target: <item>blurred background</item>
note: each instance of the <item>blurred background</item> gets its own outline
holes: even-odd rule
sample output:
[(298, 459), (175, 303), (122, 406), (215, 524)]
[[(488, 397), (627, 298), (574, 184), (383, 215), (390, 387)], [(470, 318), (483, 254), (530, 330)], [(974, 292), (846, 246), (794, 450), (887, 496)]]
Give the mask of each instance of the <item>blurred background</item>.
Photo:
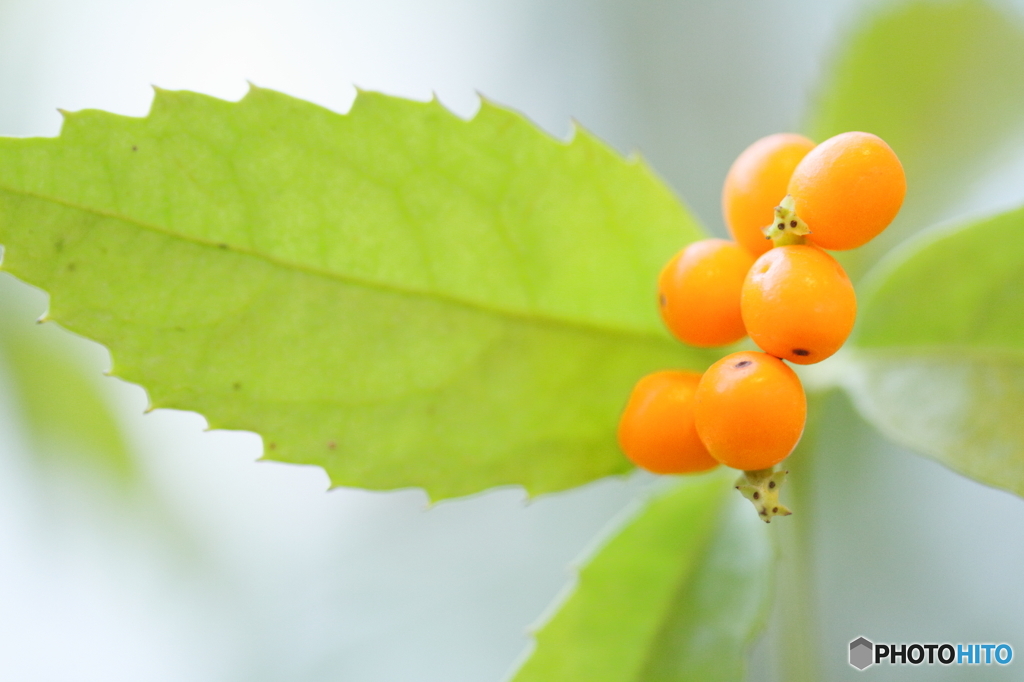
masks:
[[(105, 349), (53, 326), (34, 324), (46, 308), (46, 295), (0, 274), (0, 679), (17, 681), (164, 680), (500, 682), (529, 647), (528, 628), (571, 581), (573, 563), (654, 484), (646, 475), (612, 479), (528, 502), (519, 488), (496, 490), (429, 508), (420, 490), (375, 493), (345, 489), (330, 491), (320, 469), (261, 462), (258, 436), (235, 432), (209, 432), (196, 414), (163, 410), (147, 413), (142, 389), (102, 376), (110, 361)], [(809, 99), (839, 40), (873, 10), (898, 4), (847, 0), (740, 1), (424, 0), (248, 2), (181, 0), (175, 4), (130, 0), (0, 0), (0, 136), (57, 135), (61, 109), (99, 108), (137, 117), (147, 112), (154, 85), (238, 99), (250, 81), (345, 112), (359, 87), (419, 99), (436, 95), (459, 115), (472, 116), (480, 93), (521, 111), (553, 135), (566, 137), (573, 117), (624, 153), (638, 148), (714, 233), (724, 233), (718, 203), (721, 181), (734, 156), (760, 135), (800, 128)], [(856, 679), (846, 662), (846, 643), (861, 634), (878, 641), (1010, 642), (1024, 656), (1024, 584), (1024, 504), (886, 442), (856, 417), (844, 396), (832, 395), (808, 506), (812, 557), (808, 590), (817, 590), (816, 629), (824, 679)], [(1013, 147), (942, 214), (948, 219), (1024, 203), (1024, 153)], [(751, 680), (775, 680), (770, 635), (752, 653)], [(920, 679), (956, 679), (959, 670), (908, 667), (892, 673)], [(1014, 679), (1011, 667), (971, 669), (971, 679)], [(998, 4), (1010, 21), (1020, 21), (1024, 2)]]

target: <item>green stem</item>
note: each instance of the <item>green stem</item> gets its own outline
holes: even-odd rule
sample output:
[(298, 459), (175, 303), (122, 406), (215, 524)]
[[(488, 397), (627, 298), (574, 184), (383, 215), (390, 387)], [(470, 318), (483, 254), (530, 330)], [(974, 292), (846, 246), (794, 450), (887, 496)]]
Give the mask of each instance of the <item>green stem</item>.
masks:
[(809, 414), (813, 416), (797, 449), (785, 463), (792, 472), (787, 496), (800, 513), (776, 529), (775, 535), (778, 558), (776, 565), (776, 593), (772, 627), (776, 677), (781, 682), (818, 682), (823, 679), (819, 654), (821, 650), (817, 609), (813, 533), (815, 516), (812, 502), (817, 426), (826, 401), (812, 395)]

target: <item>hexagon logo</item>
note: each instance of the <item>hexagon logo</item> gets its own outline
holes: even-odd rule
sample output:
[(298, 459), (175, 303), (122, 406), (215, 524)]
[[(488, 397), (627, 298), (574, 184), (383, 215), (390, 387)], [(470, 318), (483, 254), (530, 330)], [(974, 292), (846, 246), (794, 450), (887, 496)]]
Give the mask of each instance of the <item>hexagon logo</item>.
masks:
[(849, 661), (850, 665), (861, 671), (873, 664), (873, 643), (862, 636), (850, 642)]

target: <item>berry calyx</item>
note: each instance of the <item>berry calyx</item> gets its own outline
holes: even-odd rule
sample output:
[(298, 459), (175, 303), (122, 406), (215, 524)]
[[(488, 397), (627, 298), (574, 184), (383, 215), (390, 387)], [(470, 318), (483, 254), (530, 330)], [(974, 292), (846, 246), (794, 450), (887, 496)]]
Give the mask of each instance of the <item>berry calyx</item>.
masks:
[(707, 239), (691, 243), (672, 258), (660, 274), (658, 284), (659, 309), (663, 320), (670, 331), (680, 340), (693, 346), (706, 347), (726, 345), (742, 339), (746, 334), (740, 310), (740, 294), (746, 275), (754, 261), (754, 257), (736, 243), (720, 239)]
[(793, 513), (779, 501), (779, 492), (789, 472), (784, 470), (776, 471), (772, 468), (753, 471), (745, 471), (736, 481), (735, 488), (747, 499), (753, 504), (762, 520), (768, 523), (775, 516), (785, 516)]
[(787, 195), (780, 205), (774, 208), (774, 220), (771, 224), (763, 228), (762, 232), (767, 240), (771, 240), (772, 245), (777, 247), (790, 245), (803, 244), (807, 242), (806, 236), (810, 234), (810, 229), (803, 220), (799, 218), (794, 209), (792, 197)]
[(642, 378), (634, 388), (619, 423), (618, 436), (620, 446), (629, 459), (642, 468), (661, 474), (694, 473), (708, 470), (718, 466), (718, 461), (711, 457), (697, 433), (694, 423), (694, 394), (702, 375), (694, 372), (665, 370), (653, 373)]

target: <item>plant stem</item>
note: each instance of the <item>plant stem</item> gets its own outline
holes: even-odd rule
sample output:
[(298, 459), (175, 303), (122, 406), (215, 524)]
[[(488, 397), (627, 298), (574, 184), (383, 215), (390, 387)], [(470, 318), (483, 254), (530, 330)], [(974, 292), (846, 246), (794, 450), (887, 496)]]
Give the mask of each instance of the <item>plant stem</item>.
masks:
[(776, 678), (780, 682), (818, 682), (823, 679), (819, 654), (821, 650), (818, 622), (815, 570), (812, 548), (815, 515), (813, 508), (814, 461), (817, 447), (817, 424), (826, 401), (812, 394), (808, 412), (815, 417), (810, 421), (800, 444), (783, 466), (790, 471), (787, 500), (796, 513), (783, 523), (774, 524), (778, 559), (776, 569), (776, 594), (772, 625)]

